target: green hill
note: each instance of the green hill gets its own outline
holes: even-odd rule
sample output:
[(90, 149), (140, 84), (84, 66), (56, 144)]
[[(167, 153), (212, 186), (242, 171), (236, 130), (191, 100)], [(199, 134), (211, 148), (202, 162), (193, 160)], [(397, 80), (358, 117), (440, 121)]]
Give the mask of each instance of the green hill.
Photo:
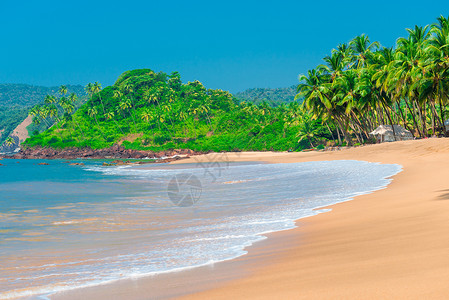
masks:
[[(52, 87), (36, 86), (24, 84), (0, 84), (0, 131), (2, 132), (0, 138), (0, 146), (9, 135), (28, 115), (29, 110), (35, 105), (43, 102), (46, 95), (57, 95), (59, 87)], [(67, 85), (68, 92), (77, 94), (80, 99), (84, 96), (87, 96), (82, 85)], [(34, 128), (33, 126), (32, 130), (46, 130), (45, 126)]]
[(294, 98), (297, 93), (295, 85), (289, 87), (283, 88), (274, 88), (276, 89), (268, 88), (254, 88), (245, 90), (245, 91), (234, 94), (236, 98), (240, 101), (244, 101), (249, 102), (256, 104), (261, 104), (262, 102), (266, 102), (272, 106), (278, 106), (282, 104), (287, 104), (295, 101)]
[[(198, 81), (183, 84), (177, 71), (169, 75), (161, 72), (156, 73), (148, 69), (126, 71), (117, 79), (116, 83), (101, 90), (99, 86), (91, 88), (91, 99), (71, 116), (64, 114), (64, 108), (54, 106), (53, 111), (61, 116), (61, 122), (44, 132), (26, 140), (26, 146), (48, 146), (54, 148), (79, 147), (89, 147), (95, 149), (106, 148), (118, 143), (130, 149), (162, 150), (183, 148), (201, 151), (262, 150), (279, 150), (300, 149), (309, 145), (305, 140), (298, 144), (298, 133), (304, 125), (302, 113), (298, 103), (292, 103), (287, 106), (272, 107), (265, 103), (258, 105), (250, 103), (241, 103), (227, 91), (207, 89)], [(308, 121), (306, 125), (315, 128), (316, 137), (329, 137), (318, 121)]]

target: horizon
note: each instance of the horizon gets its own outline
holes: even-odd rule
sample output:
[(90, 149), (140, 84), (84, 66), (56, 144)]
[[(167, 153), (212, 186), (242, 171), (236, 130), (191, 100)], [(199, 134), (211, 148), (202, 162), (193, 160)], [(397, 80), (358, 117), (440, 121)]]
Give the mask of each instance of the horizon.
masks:
[(416, 7), (409, 2), (391, 3), (386, 1), (378, 3), (378, 7), (389, 7), (384, 10), (363, 10), (363, 14), (351, 14), (350, 18), (340, 17), (347, 12), (347, 6), (340, 3), (304, 4), (285, 2), (281, 5), (272, 5), (267, 2), (227, 2), (226, 6), (199, 1), (194, 4), (177, 1), (169, 4), (135, 1), (123, 8), (116, 3), (101, 1), (92, 4), (83, 0), (75, 7), (50, 1), (42, 3), (30, 3), (24, 8), (18, 3), (5, 3), (5, 16), (0, 23), (5, 28), (11, 28), (4, 35), (4, 46), (0, 50), (0, 56), (9, 58), (0, 62), (0, 83), (25, 84), (50, 87), (63, 85), (85, 85), (89, 82), (99, 82), (105, 87), (113, 84), (119, 75), (128, 70), (146, 68), (167, 73), (179, 71), (183, 82), (199, 80), (208, 88), (225, 90), (235, 93), (254, 88), (282, 88), (298, 84), (298, 77), (322, 62), (322, 58), (340, 43), (344, 43), (358, 35), (365, 33), (374, 41), (379, 41), (384, 47), (394, 46), (397, 37), (406, 36), (406, 28), (434, 23), (439, 15), (448, 16), (449, 9), (441, 9), (443, 2), (423, 7)]

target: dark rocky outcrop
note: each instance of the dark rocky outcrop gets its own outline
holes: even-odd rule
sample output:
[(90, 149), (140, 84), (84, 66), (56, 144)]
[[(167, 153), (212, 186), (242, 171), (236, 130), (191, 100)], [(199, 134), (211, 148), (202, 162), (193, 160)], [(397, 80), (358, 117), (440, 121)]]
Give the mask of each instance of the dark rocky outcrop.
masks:
[(157, 160), (163, 158), (163, 161), (175, 160), (184, 157), (201, 154), (205, 154), (205, 152), (198, 152), (188, 149), (179, 149), (155, 152), (149, 151), (126, 149), (123, 146), (115, 145), (109, 148), (101, 149), (79, 148), (73, 148), (57, 149), (42, 147), (35, 147), (23, 149), (19, 152), (7, 158), (20, 159), (74, 159), (79, 158), (84, 159), (88, 158), (93, 159), (136, 159), (153, 158)]

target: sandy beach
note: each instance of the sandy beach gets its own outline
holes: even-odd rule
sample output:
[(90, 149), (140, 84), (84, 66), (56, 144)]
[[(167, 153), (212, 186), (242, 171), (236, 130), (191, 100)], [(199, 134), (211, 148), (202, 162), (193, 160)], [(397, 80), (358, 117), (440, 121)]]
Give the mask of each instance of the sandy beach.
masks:
[[(205, 156), (190, 158), (191, 162), (218, 160), (243, 161), (263, 161), (271, 163), (283, 163), (308, 161), (351, 160), (401, 164), (404, 171), (395, 176), (392, 183), (385, 189), (331, 207), (333, 211), (297, 221), (297, 229), (270, 234), (267, 239), (248, 248), (248, 254), (230, 262), (224, 262), (210, 267), (179, 273), (169, 278), (161, 278), (157, 285), (173, 290), (178, 289), (182, 299), (447, 299), (449, 292), (449, 202), (449, 139), (428, 139), (422, 140), (388, 143), (328, 152), (278, 153), (228, 153), (224, 155), (210, 154)], [(105, 299), (152, 299), (152, 288), (145, 278), (117, 283), (55, 295), (54, 299)]]

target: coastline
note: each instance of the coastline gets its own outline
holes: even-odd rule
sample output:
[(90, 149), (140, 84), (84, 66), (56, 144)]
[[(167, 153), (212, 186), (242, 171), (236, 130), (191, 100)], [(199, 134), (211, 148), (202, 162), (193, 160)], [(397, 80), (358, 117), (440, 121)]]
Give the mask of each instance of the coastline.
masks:
[[(231, 297), (242, 299), (341, 299), (373, 299), (386, 298), (403, 299), (442, 298), (449, 291), (445, 279), (449, 274), (449, 259), (447, 255), (449, 244), (444, 238), (448, 233), (449, 207), (446, 182), (449, 164), (445, 159), (449, 154), (449, 139), (430, 139), (424, 140), (390, 143), (353, 148), (335, 152), (280, 153), (263, 152), (231, 153), (221, 156), (225, 161), (260, 161), (276, 163), (328, 160), (360, 160), (385, 163), (395, 163), (403, 165), (403, 172), (395, 176), (388, 188), (366, 195), (358, 196), (352, 201), (331, 205), (332, 211), (297, 221), (297, 229), (267, 234), (269, 238), (247, 248), (249, 253), (232, 261), (178, 273), (179, 281), (173, 281), (173, 275), (159, 283), (171, 289), (189, 287), (184, 293), (183, 299), (227, 299)], [(146, 299), (150, 296), (149, 279), (143, 278), (53, 295), (51, 299), (64, 299), (110, 297), (117, 299)], [(211, 160), (210, 154), (185, 160), (179, 163)], [(183, 293), (173, 293), (174, 297)]]
[(189, 157), (192, 155), (206, 154), (204, 152), (200, 152), (187, 149), (179, 149), (163, 151), (138, 150), (126, 149), (120, 145), (115, 145), (111, 147), (102, 149), (80, 148), (74, 148), (56, 149), (44, 147), (31, 147), (23, 149), (19, 153), (0, 154), (0, 158), (21, 159), (64, 159), (68, 160), (75, 159), (146, 159), (150, 158), (159, 159), (165, 159), (176, 156), (182, 158)]

